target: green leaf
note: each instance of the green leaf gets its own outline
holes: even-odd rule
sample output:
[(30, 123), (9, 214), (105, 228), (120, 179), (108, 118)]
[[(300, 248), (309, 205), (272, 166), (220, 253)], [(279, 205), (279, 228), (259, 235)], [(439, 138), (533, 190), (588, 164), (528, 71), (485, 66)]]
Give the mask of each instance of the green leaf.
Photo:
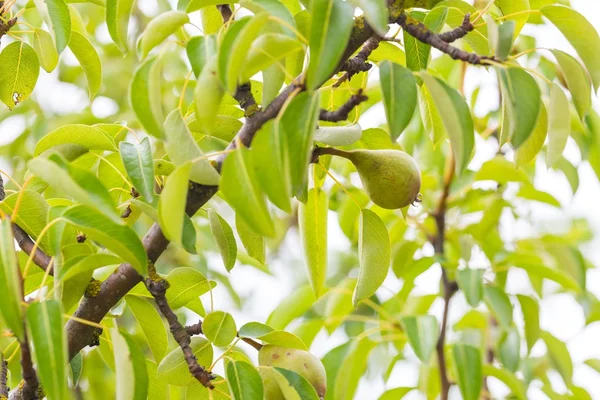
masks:
[(239, 337), (249, 337), (256, 338), (262, 336), (266, 334), (274, 331), (274, 329), (267, 325), (259, 322), (249, 322), (240, 327), (239, 332)]
[(237, 335), (237, 330), (235, 322), (231, 314), (221, 311), (217, 311), (207, 314), (202, 324), (202, 331), (208, 340), (218, 347), (225, 347), (229, 345)]
[(259, 36), (252, 44), (249, 50), (241, 72), (241, 82), (248, 82), (252, 76), (259, 72), (264, 70), (274, 63), (302, 49), (303, 47), (300, 41), (287, 35), (275, 33), (267, 33)]
[(515, 162), (517, 166), (521, 166), (533, 161), (544, 145), (548, 130), (548, 115), (543, 102), (540, 106), (540, 111), (538, 115), (538, 120), (533, 131), (524, 143), (522, 143), (515, 152)]
[(388, 31), (388, 25), (389, 13), (386, 1), (384, 0), (350, 0), (351, 3), (362, 10), (366, 20), (369, 24), (380, 36), (384, 36)]
[(178, 244), (182, 244), (182, 237), (187, 195), (189, 184), (189, 177), (192, 164), (188, 162), (176, 168), (174, 172), (170, 174), (159, 198), (158, 207), (158, 214), (161, 228), (166, 238), (170, 241)]
[(311, 400), (320, 400), (315, 389), (303, 376), (293, 371), (277, 367), (267, 367), (272, 371), (281, 391), (286, 399)]
[(137, 344), (133, 337), (126, 332), (113, 328), (110, 330), (113, 347), (113, 351), (115, 363), (116, 387), (116, 399), (121, 399), (142, 400), (147, 399), (149, 380), (145, 357), (142, 351)]
[(127, 304), (138, 323), (144, 335), (156, 362), (160, 363), (167, 353), (168, 349), (169, 334), (166, 326), (157, 310), (149, 300), (136, 296), (129, 295), (124, 297)]
[(235, 264), (237, 256), (237, 246), (232, 228), (230, 226), (223, 218), (212, 209), (208, 209), (208, 215), (211, 231), (217, 243), (224, 265), (229, 273)]
[(258, 372), (254, 366), (248, 363), (241, 361), (229, 361), (225, 367), (227, 380), (233, 400), (259, 400), (263, 399), (263, 387), (262, 380)]
[(37, 156), (50, 149), (58, 146), (75, 145), (80, 146), (87, 150), (95, 150), (116, 151), (117, 149), (114, 139), (105, 132), (97, 127), (79, 124), (66, 124), (47, 134), (38, 141), (34, 151), (34, 156)]
[(310, 93), (327, 81), (334, 72), (343, 54), (351, 34), (353, 23), (353, 8), (347, 3), (340, 0), (314, 0), (311, 4), (312, 19), (309, 40), (310, 60), (306, 74), (306, 86)]
[[(278, 28), (289, 36), (295, 37), (296, 35), (291, 28), (296, 28), (296, 23), (293, 15), (297, 15), (300, 11), (299, 2), (296, 0), (279, 1), (275, 0), (241, 0), (240, 3), (241, 6), (250, 10), (256, 14), (262, 11), (264, 11), (280, 20), (281, 21), (273, 21), (278, 24)], [(289, 7), (294, 3), (299, 7)]]
[(226, 89), (231, 95), (235, 94), (240, 76), (244, 66), (246, 57), (252, 43), (259, 34), (268, 18), (268, 14), (264, 13), (260, 13), (250, 17), (243, 18), (233, 23), (227, 30), (219, 48), (218, 61), (218, 70), (220, 79)]
[(217, 75), (217, 57), (212, 57), (207, 61), (207, 65), (203, 68), (198, 78), (194, 92), (195, 112), (196, 119), (200, 125), (201, 131), (206, 134), (212, 133), (217, 117), (221, 102), (224, 96), (224, 91)]
[(378, 399), (379, 400), (401, 400), (404, 396), (416, 388), (408, 387), (399, 387), (392, 389), (388, 390), (381, 395)]
[(140, 47), (142, 59), (146, 57), (152, 49), (161, 43), (185, 24), (189, 22), (189, 18), (186, 12), (172, 10), (163, 13), (151, 19), (141, 36), (139, 45)]
[[(404, 31), (403, 34), (404, 46), (406, 53), (406, 67), (413, 71), (417, 71), (426, 70), (429, 62), (431, 50), (431, 46), (420, 41)], [(443, 27), (448, 15), (448, 9), (440, 7), (432, 10), (426, 15), (419, 11), (412, 11), (410, 14), (411, 17), (421, 22), (434, 33), (439, 33)]]
[(396, 140), (408, 125), (414, 113), (417, 102), (417, 86), (416, 81), (411, 71), (395, 63), (388, 61), (384, 61), (379, 64), (380, 72), (380, 80), (386, 114), (392, 140)]
[[(158, 367), (157, 374), (158, 378), (163, 381), (175, 386), (186, 386), (198, 381), (189, 373), (188, 366), (181, 349), (178, 345), (161, 361)], [(204, 338), (196, 337), (191, 337), (190, 347), (193, 353), (196, 357), (199, 365), (204, 368), (209, 368), (213, 360), (213, 348), (210, 342)]]
[(452, 347), (452, 350), (458, 383), (463, 399), (468, 400), (475, 400), (479, 399), (481, 389), (482, 375), (482, 364), (480, 351), (475, 347), (463, 344), (457, 344)]
[(128, 176), (137, 192), (145, 198), (148, 203), (153, 204), (155, 199), (154, 192), (154, 168), (151, 145), (146, 136), (137, 146), (127, 142), (121, 142), (119, 148), (122, 161)]
[[(17, 201), (20, 201), (18, 210), (15, 221), (33, 240), (37, 240), (40, 234), (47, 224), (49, 206), (45, 199), (38, 192), (26, 189), (9, 195), (0, 203), (0, 209), (5, 213), (12, 216)], [(53, 254), (55, 254), (51, 247), (49, 237), (43, 236), (40, 242), (40, 248)]]
[(306, 204), (300, 203), (298, 211), (298, 220), (300, 236), (309, 280), (317, 299), (324, 293), (327, 273), (327, 228), (328, 198), (326, 193), (320, 189), (314, 188), (308, 191), (308, 197)]
[(269, 316), (267, 320), (267, 324), (275, 329), (284, 329), (292, 321), (296, 318), (302, 316), (305, 312), (309, 310), (316, 300), (312, 287), (308, 285), (304, 285), (297, 289), (281, 301), (280, 303)]
[(541, 8), (542, 14), (552, 22), (563, 34), (575, 49), (585, 64), (590, 75), (596, 91), (600, 88), (600, 37), (598, 33), (591, 23), (582, 15), (573, 9), (562, 5), (550, 5)]
[(589, 359), (584, 362), (584, 363), (593, 369), (597, 372), (600, 373), (600, 359)]
[(560, 374), (564, 382), (568, 387), (572, 382), (573, 372), (573, 365), (569, 351), (565, 343), (552, 335), (545, 331), (541, 331), (541, 337), (544, 341), (546, 345), (551, 364), (556, 371)]
[(419, 75), (423, 80), (428, 89), (440, 115), (445, 128), (448, 133), (453, 151), (456, 161), (456, 171), (458, 175), (466, 168), (471, 156), (474, 146), (474, 129), (469, 108), (464, 99), (456, 90), (450, 87), (442, 81), (426, 73), (420, 73)]
[(26, 323), (29, 329), (29, 336), (33, 346), (33, 356), (37, 366), (37, 373), (48, 399), (61, 399), (68, 398), (67, 373), (67, 366), (68, 362), (66, 337), (63, 331), (63, 315), (60, 302), (56, 300), (31, 303), (27, 309)]
[(211, 58), (216, 54), (217, 49), (216, 36), (214, 35), (208, 35), (204, 36), (196, 36), (191, 38), (186, 45), (186, 52), (195, 76), (198, 77)]
[(175, 165), (179, 167), (191, 162), (191, 167), (189, 175), (189, 179), (195, 182), (206, 185), (217, 185), (219, 182), (219, 174), (202, 152), (187, 127), (179, 110), (175, 109), (168, 115), (164, 126), (167, 138), (165, 146), (171, 160)]
[(516, 196), (529, 200), (542, 202), (551, 205), (560, 209), (561, 205), (559, 201), (554, 197), (548, 193), (535, 189), (533, 185), (522, 185), (519, 190)]
[(217, 285), (214, 281), (209, 281), (203, 274), (196, 270), (188, 267), (180, 267), (171, 271), (166, 278), (170, 286), (166, 294), (167, 299), (172, 309), (177, 309), (186, 305), (192, 301), (197, 299), (202, 295), (208, 292)]
[(211, 6), (215, 6), (219, 4), (219, 0), (189, 0), (186, 9), (187, 13), (190, 13), (197, 10)]
[(359, 255), (359, 272), (357, 284), (353, 294), (353, 303), (356, 308), (359, 302), (372, 296), (382, 284), (386, 277), (388, 272), (391, 260), (391, 251), (389, 235), (386, 226), (378, 215), (370, 210), (362, 209), (359, 222), (359, 247), (358, 251)]
[(236, 213), (235, 220), (236, 229), (244, 247), (247, 251), (248, 255), (257, 261), (261, 264), (264, 264), (266, 260), (266, 253), (264, 237), (254, 232), (250, 226)]
[[(515, 21), (511, 20), (506, 21), (500, 25), (497, 25), (496, 22), (490, 14), (484, 16), (484, 20), (486, 21), (488, 29), (488, 34), (490, 45), (495, 52), (497, 58), (502, 61), (506, 61), (511, 51), (515, 35)], [(526, 14), (524, 18), (528, 18)]]
[(498, 342), (498, 346), (497, 350), (498, 358), (505, 368), (514, 373), (518, 370), (520, 359), (520, 345), (521, 341), (518, 329), (514, 325), (503, 332)]
[(527, 22), (530, 14), (526, 12), (530, 9), (530, 0), (496, 0), (495, 4), (501, 11), (504, 16), (509, 16), (507, 19), (508, 22), (514, 21), (515, 26), (514, 31), (514, 38), (518, 37), (522, 29)]
[(28, 164), (29, 170), (59, 193), (97, 210), (115, 223), (121, 222), (112, 199), (103, 184), (91, 173), (86, 170), (78, 168), (66, 163), (59, 156), (53, 155), (49, 159), (39, 158), (32, 159)]
[(289, 171), (293, 193), (297, 195), (307, 186), (307, 173), (312, 153), (313, 142), (314, 134), (317, 124), (320, 107), (319, 106), (320, 97), (318, 93), (310, 94), (303, 92), (294, 97), (283, 114), (279, 126), (283, 132), (287, 145), (287, 152), (289, 159)]
[(448, 136), (439, 112), (429, 91), (425, 85), (421, 85), (418, 90), (419, 106), (421, 117), (425, 131), (436, 146), (442, 138), (443, 139)]
[(497, 368), (491, 365), (487, 364), (482, 366), (482, 371), (484, 376), (490, 376), (496, 378), (502, 382), (511, 390), (513, 395), (520, 400), (527, 400), (526, 390), (522, 381), (518, 379), (515, 375), (506, 370)]
[[(592, 105), (591, 92), (591, 84), (589, 76), (578, 60), (566, 53), (558, 50), (551, 50), (556, 59), (566, 82), (568, 88), (571, 93), (575, 107), (581, 119), (584, 119)], [(566, 116), (567, 124), (571, 117)], [(562, 112), (568, 112), (569, 108)]]
[(102, 67), (100, 59), (94, 47), (86, 37), (80, 33), (73, 31), (69, 43), (69, 47), (79, 62), (87, 79), (89, 91), (89, 98), (93, 99), (100, 89), (102, 81)]
[(225, 198), (232, 207), (256, 233), (269, 237), (274, 236), (274, 226), (262, 193), (260, 190), (258, 181), (249, 150), (245, 148), (240, 148), (229, 154), (223, 163), (222, 172), (222, 177), (220, 189)]
[(0, 222), (0, 290), (4, 297), (0, 303), (0, 315), (5, 324), (19, 340), (23, 340), (24, 328), (21, 305), (23, 298), (21, 291), (21, 281), (20, 272), (15, 247), (15, 240), (13, 236), (12, 225), (9, 218), (3, 218)]
[[(360, 378), (365, 372), (367, 366), (370, 353), (375, 347), (376, 343), (366, 338), (364, 338), (359, 341), (351, 341), (349, 348), (345, 351), (339, 352), (341, 356), (337, 361), (334, 357), (331, 361), (327, 360), (327, 354), (323, 360), (323, 363), (326, 369), (328, 380), (327, 384), (328, 388), (326, 399), (345, 400), (353, 400)], [(332, 369), (331, 363), (338, 362)]]
[(473, 308), (477, 307), (483, 298), (483, 279), (484, 269), (472, 269), (471, 268), (458, 270), (456, 273), (456, 280), (461, 291), (463, 292), (468, 303)]
[(53, 35), (55, 40), (57, 50), (59, 54), (66, 48), (69, 43), (71, 32), (71, 18), (68, 6), (64, 0), (34, 0), (35, 5), (44, 21), (49, 28)]
[(208, 389), (201, 384), (197, 383), (197, 382), (187, 387), (185, 400), (230, 400), (231, 396), (227, 382), (221, 377), (217, 376), (217, 378), (211, 382), (217, 390)]
[(6, 46), (0, 54), (0, 70), (3, 72), (0, 75), (0, 100), (10, 109), (22, 102), (31, 94), (36, 84), (39, 73), (39, 62), (35, 50), (23, 41), (18, 40)]
[(571, 130), (570, 121), (569, 102), (567, 97), (563, 90), (555, 83), (551, 87), (550, 102), (548, 116), (548, 135), (547, 164), (551, 167), (555, 165), (561, 157), (567, 142)]
[(64, 282), (81, 274), (89, 273), (101, 267), (112, 265), (117, 265), (121, 263), (123, 259), (110, 254), (99, 253), (87, 256), (80, 259), (74, 263), (65, 263), (59, 272), (57, 278)]
[(287, 213), (291, 213), (291, 205), (290, 201), (291, 193), (290, 175), (289, 168), (289, 148), (287, 145), (287, 139), (282, 130), (278, 121), (268, 121), (259, 131), (253, 140), (251, 151), (252, 162), (256, 171), (256, 175), (263, 190), (270, 200), (278, 207)]
[(128, 50), (128, 31), (134, 0), (106, 0), (106, 20), (109, 33), (113, 41), (121, 50), (125, 54)]
[(143, 276), (146, 274), (148, 261), (147, 255), (144, 247), (141, 241), (135, 232), (128, 226), (123, 223), (119, 224), (108, 218), (94, 209), (86, 205), (75, 205), (67, 209), (63, 215), (63, 218), (80, 230), (84, 232), (89, 238), (96, 241), (122, 258), (129, 263)]
[(50, 72), (54, 70), (58, 63), (58, 53), (57, 51), (51, 35), (47, 31), (40, 29), (34, 29), (33, 34), (33, 48), (37, 54), (40, 65), (46, 72)]
[[(469, 13), (472, 15), (478, 11), (470, 4), (462, 0), (445, 0), (447, 1), (437, 2), (434, 8), (448, 8), (448, 15), (445, 23), (452, 28), (458, 28), (462, 23), (466, 14)], [(472, 31), (464, 37), (464, 41), (478, 54), (485, 55), (490, 55), (490, 46), (487, 37), (487, 25), (483, 24), (478, 26)]]
[(160, 73), (161, 67), (160, 60), (152, 57), (143, 62), (135, 72), (130, 88), (129, 95), (131, 106), (141, 124), (147, 133), (160, 139), (165, 139), (165, 135), (163, 128), (164, 114), (162, 108), (162, 100), (161, 84), (162, 78)]
[(295, 335), (291, 333), (284, 331), (272, 331), (256, 337), (258, 339), (269, 344), (281, 347), (297, 349), (307, 351), (308, 349), (305, 343), (299, 338)]
[(501, 289), (495, 286), (486, 286), (484, 289), (485, 302), (493, 313), (496, 318), (502, 327), (509, 327), (513, 320), (513, 309), (510, 300), (505, 292)]
[(509, 182), (521, 182), (528, 183), (529, 179), (526, 173), (522, 170), (516, 168), (514, 164), (502, 157), (497, 157), (484, 163), (475, 175), (475, 180), (478, 181), (492, 180), (504, 185)]
[(515, 149), (521, 146), (529, 137), (535, 129), (542, 104), (541, 97), (541, 92), (536, 82), (532, 76), (521, 68), (511, 67), (504, 69), (498, 69), (499, 79), (501, 83), (503, 99), (507, 108), (507, 115), (502, 124), (508, 124), (508, 133), (512, 144)]
[(431, 315), (423, 315), (419, 316), (415, 316), (403, 317), (401, 320), (404, 327), (409, 342), (413, 350), (421, 362), (428, 364), (436, 347), (439, 335), (438, 323), (436, 318)]

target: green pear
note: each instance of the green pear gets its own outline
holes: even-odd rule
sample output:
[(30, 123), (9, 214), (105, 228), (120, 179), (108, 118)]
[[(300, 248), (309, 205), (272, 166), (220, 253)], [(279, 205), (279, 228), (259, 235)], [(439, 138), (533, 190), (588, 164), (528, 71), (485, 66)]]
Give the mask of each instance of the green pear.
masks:
[[(272, 345), (265, 345), (259, 352), (258, 357), (259, 361), (259, 365), (277, 367), (292, 371), (304, 377), (315, 389), (320, 398), (324, 398), (327, 386), (326, 372), (323, 365), (320, 360), (309, 352), (297, 349), (286, 348)], [(265, 400), (284, 400), (284, 397), (271, 370), (261, 369), (261, 374), (265, 389)]]
[(348, 159), (355, 165), (365, 189), (371, 200), (377, 205), (386, 209), (396, 209), (406, 207), (417, 200), (421, 184), (421, 177), (419, 169), (414, 159), (405, 152), (398, 150), (371, 150), (363, 149), (348, 151), (328, 148), (322, 153), (337, 155)]

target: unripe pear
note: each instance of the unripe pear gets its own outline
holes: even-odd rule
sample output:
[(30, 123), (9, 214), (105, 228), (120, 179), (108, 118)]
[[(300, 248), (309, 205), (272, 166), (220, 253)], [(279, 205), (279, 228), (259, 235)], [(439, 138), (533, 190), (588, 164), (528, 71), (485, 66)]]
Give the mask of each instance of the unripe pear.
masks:
[[(324, 398), (327, 386), (326, 372), (323, 365), (320, 360), (309, 352), (297, 349), (286, 348), (272, 345), (266, 345), (261, 348), (258, 355), (259, 361), (259, 365), (277, 367), (292, 371), (304, 377), (315, 389), (320, 398)], [(284, 400), (283, 394), (279, 388), (276, 379), (272, 374), (273, 371), (267, 370), (261, 371), (265, 390), (265, 400)]]
[(408, 154), (399, 150), (374, 150), (362, 149), (349, 151), (327, 148), (323, 153), (337, 155), (348, 159), (355, 165), (365, 189), (371, 200), (377, 205), (386, 209), (396, 209), (406, 207), (417, 200), (421, 184), (421, 177), (419, 169), (414, 159)]

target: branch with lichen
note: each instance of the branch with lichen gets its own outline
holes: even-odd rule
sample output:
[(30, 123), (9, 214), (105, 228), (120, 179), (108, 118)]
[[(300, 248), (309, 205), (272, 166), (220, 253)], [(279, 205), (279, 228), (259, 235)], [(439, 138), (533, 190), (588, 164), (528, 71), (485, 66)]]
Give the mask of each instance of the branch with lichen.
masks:
[(465, 51), (449, 44), (449, 43), (465, 36), (473, 27), (466, 15), (461, 27), (444, 34), (438, 34), (432, 31), (421, 22), (403, 12), (395, 22), (398, 24), (409, 34), (420, 41), (448, 55), (455, 60), (459, 60), (476, 65), (481, 64), (485, 60), (496, 60), (492, 57), (484, 56)]

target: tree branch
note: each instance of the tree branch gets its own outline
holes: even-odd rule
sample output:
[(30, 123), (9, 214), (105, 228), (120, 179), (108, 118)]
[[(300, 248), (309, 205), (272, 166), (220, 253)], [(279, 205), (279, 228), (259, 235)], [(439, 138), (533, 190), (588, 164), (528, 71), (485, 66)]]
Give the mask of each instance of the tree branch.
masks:
[[(4, 12), (0, 13), (0, 25), (0, 40), (1, 40), (3, 36), (7, 34), (11, 28), (15, 25), (17, 21), (16, 17), (9, 20), (5, 20), (4, 17), (6, 13), (9, 10), (4, 10)], [(0, 1), (0, 10), (4, 5), (5, 1)]]
[(347, 120), (350, 112), (357, 106), (364, 101), (369, 100), (367, 96), (362, 94), (362, 89), (359, 89), (357, 93), (353, 95), (338, 109), (334, 111), (329, 111), (322, 109), (319, 114), (319, 119), (322, 121), (337, 122)]
[[(99, 323), (102, 319), (119, 300), (138, 283), (143, 279), (127, 262), (120, 265), (114, 273), (102, 283), (99, 294), (95, 297), (85, 298), (81, 301), (74, 315), (79, 318)], [(259, 111), (247, 118), (233, 141), (229, 144), (228, 149), (234, 149), (238, 139), (244, 146), (249, 146), (255, 134), (267, 121), (276, 117), (288, 97), (298, 88), (303, 89), (298, 83), (302, 79), (298, 79), (279, 94), (266, 109)], [(88, 325), (82, 324), (74, 320), (68, 320), (66, 327), (70, 358), (92, 342), (94, 334), (94, 328)], [(219, 189), (215, 186), (205, 186), (191, 183), (187, 198), (186, 213), (192, 217)], [(167, 247), (168, 241), (164, 236), (158, 224), (154, 224), (145, 236), (143, 242), (150, 261), (155, 262)], [(360, 18), (354, 25), (350, 40), (342, 58), (344, 60), (351, 56), (367, 39), (373, 35), (373, 30)], [(220, 169), (226, 156), (224, 153), (217, 159), (216, 168)]]
[(28, 334), (24, 333), (24, 339), (20, 342), (21, 354), (21, 363), (22, 375), (24, 382), (22, 389), (22, 396), (24, 400), (33, 400), (38, 399), (38, 394), (39, 384), (36, 372), (33, 366), (27, 335)]
[(335, 87), (339, 87), (344, 81), (349, 80), (356, 74), (360, 72), (365, 72), (370, 70), (372, 66), (367, 60), (371, 53), (378, 47), (381, 40), (379, 36), (375, 35), (368, 39), (356, 56), (348, 60), (340, 67), (339, 71), (346, 71), (346, 73), (337, 81), (332, 85)]
[(250, 82), (237, 86), (235, 95), (233, 96), (240, 105), (245, 112), (245, 116), (249, 117), (256, 113), (259, 109), (258, 105), (257, 105), (253, 95), (251, 92), (251, 86)]
[[(23, 229), (19, 225), (12, 223), (14, 237), (17, 242), (19, 246), (26, 254), (31, 256), (35, 243)], [(51, 257), (38, 247), (33, 255), (32, 260), (35, 264), (39, 266), (42, 270), (46, 271), (49, 265), (50, 265)], [(50, 276), (53, 276), (53, 268), (49, 273)]]
[(196, 357), (190, 347), (191, 339), (187, 331), (179, 321), (176, 315), (170, 307), (166, 298), (166, 292), (169, 286), (168, 282), (157, 274), (153, 265), (149, 265), (149, 277), (145, 281), (146, 287), (154, 298), (159, 309), (168, 321), (170, 330), (173, 337), (181, 348), (188, 366), (188, 369), (192, 375), (197, 380), (204, 386), (211, 389), (214, 388), (211, 382), (216, 377), (199, 365)]
[(464, 27), (465, 23), (455, 30), (444, 34), (437, 34), (429, 29), (424, 24), (403, 12), (396, 21), (406, 32), (420, 41), (433, 47), (448, 55), (453, 59), (462, 61), (477, 65), (482, 63), (483, 60), (494, 60), (494, 57), (483, 56), (473, 53), (467, 52), (451, 45), (447, 41), (453, 41), (469, 33)]
[[(199, 335), (203, 334), (202, 327), (202, 321), (199, 321), (198, 323), (184, 327), (189, 336)], [(240, 339), (253, 347), (257, 350), (259, 350), (264, 346), (250, 338), (244, 337)], [(238, 332), (238, 336), (239, 338), (239, 334)]]
[(443, 33), (437, 35), (442, 40), (448, 43), (451, 43), (464, 37), (470, 32), (474, 30), (474, 27), (470, 21), (471, 13), (466, 13), (462, 23), (462, 25), (450, 31)]
[[(437, 345), (437, 354), (441, 385), (441, 400), (448, 400), (450, 387), (444, 351), (448, 319), (450, 300), (458, 289), (456, 282), (448, 279), (446, 270), (442, 264), (442, 286), (444, 303), (444, 307), (440, 334)], [(450, 191), (450, 186), (454, 176), (455, 160), (450, 149), (445, 168), (444, 183), (443, 191), (436, 208), (432, 215), (435, 219), (437, 228), (436, 236), (430, 239), (435, 251), (436, 255), (443, 257), (444, 253), (445, 234), (446, 226), (446, 217), (447, 201)]]
[[(6, 360), (2, 359), (1, 361), (0, 370), (0, 399), (6, 399), (8, 398), (9, 390), (7, 383), (8, 373), (8, 363)], [(2, 358), (2, 357), (0, 353), (0, 358)]]
[(224, 24), (225, 23), (227, 23), (231, 19), (233, 14), (231, 9), (229, 5), (227, 4), (220, 4), (216, 6), (217, 8), (220, 12), (222, 16)]

